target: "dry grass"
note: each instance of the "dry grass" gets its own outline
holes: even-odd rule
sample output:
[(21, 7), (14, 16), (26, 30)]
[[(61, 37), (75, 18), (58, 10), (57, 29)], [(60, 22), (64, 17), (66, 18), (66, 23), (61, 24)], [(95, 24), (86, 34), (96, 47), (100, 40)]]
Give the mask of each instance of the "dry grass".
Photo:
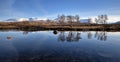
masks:
[(104, 30), (102, 29), (107, 30), (119, 30), (120, 32), (120, 24), (83, 24), (85, 23), (78, 24), (72, 23), (74, 24), (69, 24), (67, 23), (61, 24), (53, 22), (48, 22), (50, 23), (37, 21), (31, 22), (26, 22), (28, 21), (24, 22), (0, 22), (0, 29), (21, 29), (28, 30), (32, 30), (36, 29), (34, 30), (47, 29), (54, 29), (61, 30), (59, 29), (70, 30), (68, 29), (73, 30), (71, 29), (76, 30)]

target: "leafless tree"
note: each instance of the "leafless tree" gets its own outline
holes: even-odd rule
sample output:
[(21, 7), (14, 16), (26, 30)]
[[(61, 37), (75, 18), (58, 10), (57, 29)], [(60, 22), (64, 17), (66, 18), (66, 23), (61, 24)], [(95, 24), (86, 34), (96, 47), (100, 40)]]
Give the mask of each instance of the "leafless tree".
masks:
[(68, 23), (71, 24), (72, 24), (73, 21), (72, 18), (73, 20), (72, 16), (68, 15), (70, 16), (67, 16)]
[(107, 24), (107, 21), (105, 20), (108, 20), (108, 16), (106, 15), (99, 15), (98, 18), (98, 22), (101, 24)]
[(80, 24), (80, 19), (79, 15), (76, 15), (75, 18), (78, 24), (79, 22)]
[(104, 24), (107, 24), (107, 21), (105, 20), (108, 20), (108, 16), (106, 15), (104, 15)]
[(100, 23), (99, 22), (97, 18), (95, 18), (95, 19), (96, 24)]
[(58, 20), (60, 24), (64, 24), (65, 20), (65, 15), (63, 14), (64, 15), (59, 16), (61, 15), (58, 15)]

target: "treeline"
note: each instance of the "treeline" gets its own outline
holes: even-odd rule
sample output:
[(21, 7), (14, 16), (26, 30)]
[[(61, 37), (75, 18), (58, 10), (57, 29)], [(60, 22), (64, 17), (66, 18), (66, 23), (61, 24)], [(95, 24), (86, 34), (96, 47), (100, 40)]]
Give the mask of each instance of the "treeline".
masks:
[(119, 32), (120, 28), (120, 24), (107, 24), (108, 16), (106, 15), (99, 15), (98, 18), (95, 18), (95, 23), (92, 23), (91, 17), (90, 19), (89, 17), (88, 22), (84, 23), (82, 23), (79, 15), (71, 16), (73, 15), (64, 16), (66, 15), (57, 15), (59, 16), (55, 19), (57, 20), (48, 20), (50, 19), (46, 20), (32, 21), (28, 21), (14, 22), (0, 22), (0, 29), (12, 29), (27, 30), (118, 30)]
[[(71, 23), (81, 24), (82, 23), (79, 15), (71, 16), (73, 15), (69, 15), (65, 16), (64, 14), (62, 15), (58, 15), (57, 20), (60, 24), (66, 24), (64, 23), (73, 24)], [(98, 17), (93, 20), (92, 21), (92, 18), (88, 18), (88, 22), (85, 23), (92, 23), (92, 25), (94, 20), (95, 25), (96, 24), (107, 24), (108, 16), (106, 15), (98, 15)]]
[[(27, 24), (30, 25), (35, 25), (33, 26), (38, 25), (36, 26), (41, 25), (84, 25), (97, 24), (107, 24), (108, 16), (106, 15), (99, 15), (97, 19), (96, 17), (93, 21), (91, 18), (88, 18), (88, 21), (84, 23), (82, 22), (81, 21), (80, 16), (79, 15), (71, 16), (73, 15), (69, 15), (65, 16), (64, 14), (62, 15), (58, 15), (58, 17), (54, 20), (49, 20), (51, 19), (45, 20), (39, 20), (35, 21), (37, 20), (30, 21), (24, 20), (20, 22), (0, 22), (0, 26), (4, 25), (2, 26), (7, 25), (13, 25), (11, 24), (16, 25), (23, 25), (23, 26)], [(94, 20), (94, 24), (93, 22)]]

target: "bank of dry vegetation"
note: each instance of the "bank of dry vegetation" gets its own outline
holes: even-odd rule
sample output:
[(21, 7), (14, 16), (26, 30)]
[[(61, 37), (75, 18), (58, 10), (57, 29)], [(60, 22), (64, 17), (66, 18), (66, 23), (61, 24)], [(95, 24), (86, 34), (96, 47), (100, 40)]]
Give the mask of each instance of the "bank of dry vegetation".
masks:
[(94, 30), (92, 31), (97, 30), (109, 30), (107, 31), (112, 30), (120, 31), (120, 24), (97, 24), (83, 23), (61, 23), (63, 24), (55, 22), (49, 22), (37, 21), (27, 22), (29, 21), (25, 21), (23, 22), (0, 22), (0, 28), (1, 30), (6, 29), (11, 29), (26, 30)]

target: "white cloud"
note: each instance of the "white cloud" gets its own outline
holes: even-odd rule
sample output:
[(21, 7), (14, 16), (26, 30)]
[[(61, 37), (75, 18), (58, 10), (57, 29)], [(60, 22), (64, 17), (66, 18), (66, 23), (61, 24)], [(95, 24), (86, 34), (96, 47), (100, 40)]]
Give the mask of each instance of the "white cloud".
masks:
[(37, 20), (47, 20), (47, 18), (37, 18)]
[[(120, 15), (108, 15), (108, 19), (107, 22), (110, 23), (114, 23), (120, 21)], [(92, 19), (93, 21), (96, 17), (97, 19), (97, 14), (96, 16), (84, 17), (80, 18), (83, 19), (93, 18)]]
[(120, 21), (120, 15), (118, 16), (108, 16), (109, 19), (108, 22), (111, 23), (115, 22)]
[(19, 18), (18, 21), (28, 21), (28, 18)]

